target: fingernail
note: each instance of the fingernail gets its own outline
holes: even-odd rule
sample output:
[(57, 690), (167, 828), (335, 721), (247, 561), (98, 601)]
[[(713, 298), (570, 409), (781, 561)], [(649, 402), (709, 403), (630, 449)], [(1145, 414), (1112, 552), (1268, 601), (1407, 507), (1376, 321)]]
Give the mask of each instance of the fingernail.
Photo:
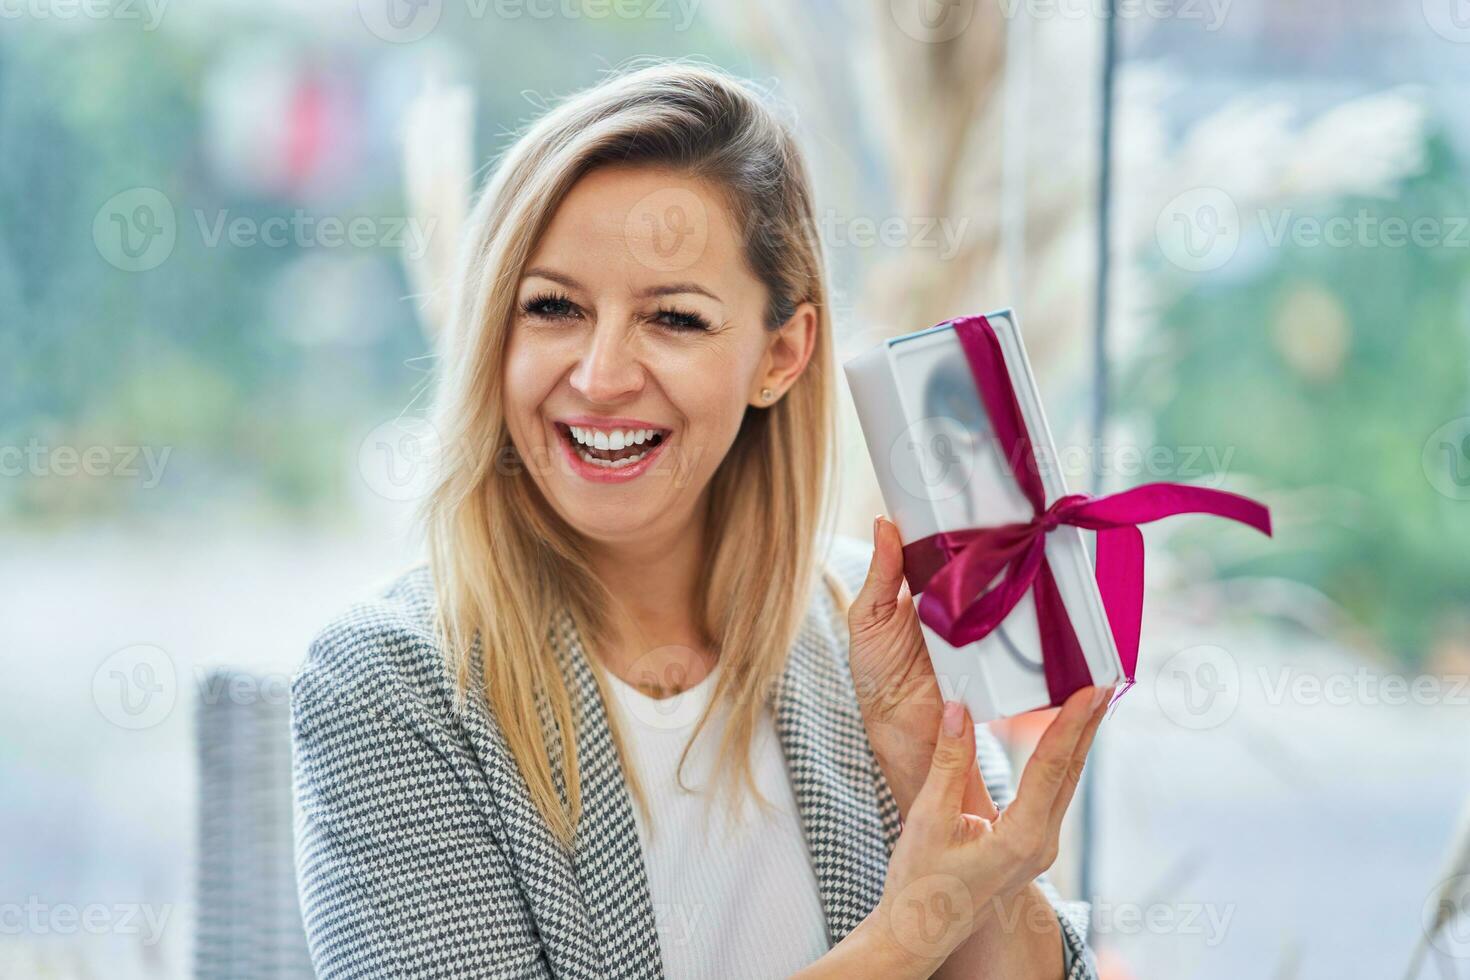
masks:
[(956, 737), (961, 734), (963, 713), (963, 707), (959, 701), (947, 701), (944, 706), (942, 717), (942, 730), (947, 737)]

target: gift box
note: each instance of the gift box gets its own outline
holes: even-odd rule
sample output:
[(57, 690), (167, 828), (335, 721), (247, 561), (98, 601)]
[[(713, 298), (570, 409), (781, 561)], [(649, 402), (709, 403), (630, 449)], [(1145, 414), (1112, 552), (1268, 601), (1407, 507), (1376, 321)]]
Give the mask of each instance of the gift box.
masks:
[[(1182, 484), (1154, 483), (1098, 498), (1068, 491), (1013, 311), (983, 315), (963, 317), (887, 341), (845, 363), (845, 372), (885, 504), (904, 542), (904, 569), (942, 695), (966, 702), (975, 721), (987, 721), (1060, 704), (1079, 687), (1131, 684), (1136, 665), (1143, 594), (1143, 544), (1137, 525), (1179, 513), (1212, 513), (1270, 533), (1269, 513), (1263, 505), (1235, 494)], [(1096, 531), (1096, 558), (1091, 557), (1083, 530)]]

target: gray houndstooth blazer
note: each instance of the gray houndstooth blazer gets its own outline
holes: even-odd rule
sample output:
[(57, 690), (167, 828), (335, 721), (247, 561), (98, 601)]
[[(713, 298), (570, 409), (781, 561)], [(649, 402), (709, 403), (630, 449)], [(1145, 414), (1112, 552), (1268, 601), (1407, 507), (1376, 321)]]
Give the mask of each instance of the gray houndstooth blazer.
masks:
[[(291, 688), (298, 884), (313, 966), (322, 978), (463, 977), (660, 978), (662, 971), (654, 916), (632, 809), (594, 677), (569, 615), (549, 631), (563, 668), (586, 705), (575, 734), (582, 764), (584, 809), (573, 854), (560, 848), (541, 820), (483, 698), (460, 710), (432, 632), (433, 589), (423, 566), (401, 577), (380, 599), (353, 607), (319, 634)], [(846, 623), (827, 589), (818, 589), (774, 698), (775, 718), (834, 945), (877, 905), (900, 824), (897, 809), (870, 751), (846, 665)], [(1069, 980), (1096, 977), (1092, 956), (1085, 946), (1087, 906), (1061, 902), (1042, 880), (1060, 915)], [(977, 733), (982, 771), (997, 805), (1011, 799), (1009, 765), (995, 738), (982, 726)], [(840, 538), (829, 548), (828, 566), (852, 593), (865, 574), (871, 547)]]

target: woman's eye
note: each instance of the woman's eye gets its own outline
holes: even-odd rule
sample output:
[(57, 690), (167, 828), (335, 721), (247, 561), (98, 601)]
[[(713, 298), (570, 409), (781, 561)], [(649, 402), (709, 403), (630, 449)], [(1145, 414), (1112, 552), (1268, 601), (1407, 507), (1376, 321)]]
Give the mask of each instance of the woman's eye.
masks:
[[(567, 319), (579, 316), (581, 311), (567, 296), (549, 293), (534, 296), (523, 303), (521, 309), (524, 314), (543, 319)], [(661, 307), (648, 319), (674, 332), (708, 331), (710, 327), (709, 321), (695, 312)]]
[(546, 318), (564, 318), (572, 316), (576, 313), (576, 309), (569, 299), (563, 296), (549, 295), (540, 295), (527, 300), (522, 306), (523, 312), (529, 315)]
[(696, 313), (671, 309), (660, 309), (655, 316), (655, 320), (665, 326), (677, 331), (706, 331), (710, 329), (709, 322), (703, 317)]

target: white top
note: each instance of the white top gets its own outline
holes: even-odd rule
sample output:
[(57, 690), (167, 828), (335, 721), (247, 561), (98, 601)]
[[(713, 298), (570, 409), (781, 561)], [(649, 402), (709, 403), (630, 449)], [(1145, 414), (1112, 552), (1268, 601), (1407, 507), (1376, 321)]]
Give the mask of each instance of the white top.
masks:
[(683, 766), (681, 790), (677, 771), (681, 754), (720, 676), (717, 667), (695, 686), (674, 697), (653, 699), (609, 672), (613, 707), (620, 723), (630, 764), (635, 767), (655, 825), (649, 828), (638, 806), (633, 807), (650, 889), (665, 976), (672, 980), (785, 977), (816, 960), (829, 949), (825, 916), (770, 707), (763, 708), (751, 747), (752, 776), (771, 807), (764, 811), (742, 791), (743, 820), (734, 814), (724, 773), (716, 783), (714, 763), (729, 714), (728, 702), (716, 706)]

